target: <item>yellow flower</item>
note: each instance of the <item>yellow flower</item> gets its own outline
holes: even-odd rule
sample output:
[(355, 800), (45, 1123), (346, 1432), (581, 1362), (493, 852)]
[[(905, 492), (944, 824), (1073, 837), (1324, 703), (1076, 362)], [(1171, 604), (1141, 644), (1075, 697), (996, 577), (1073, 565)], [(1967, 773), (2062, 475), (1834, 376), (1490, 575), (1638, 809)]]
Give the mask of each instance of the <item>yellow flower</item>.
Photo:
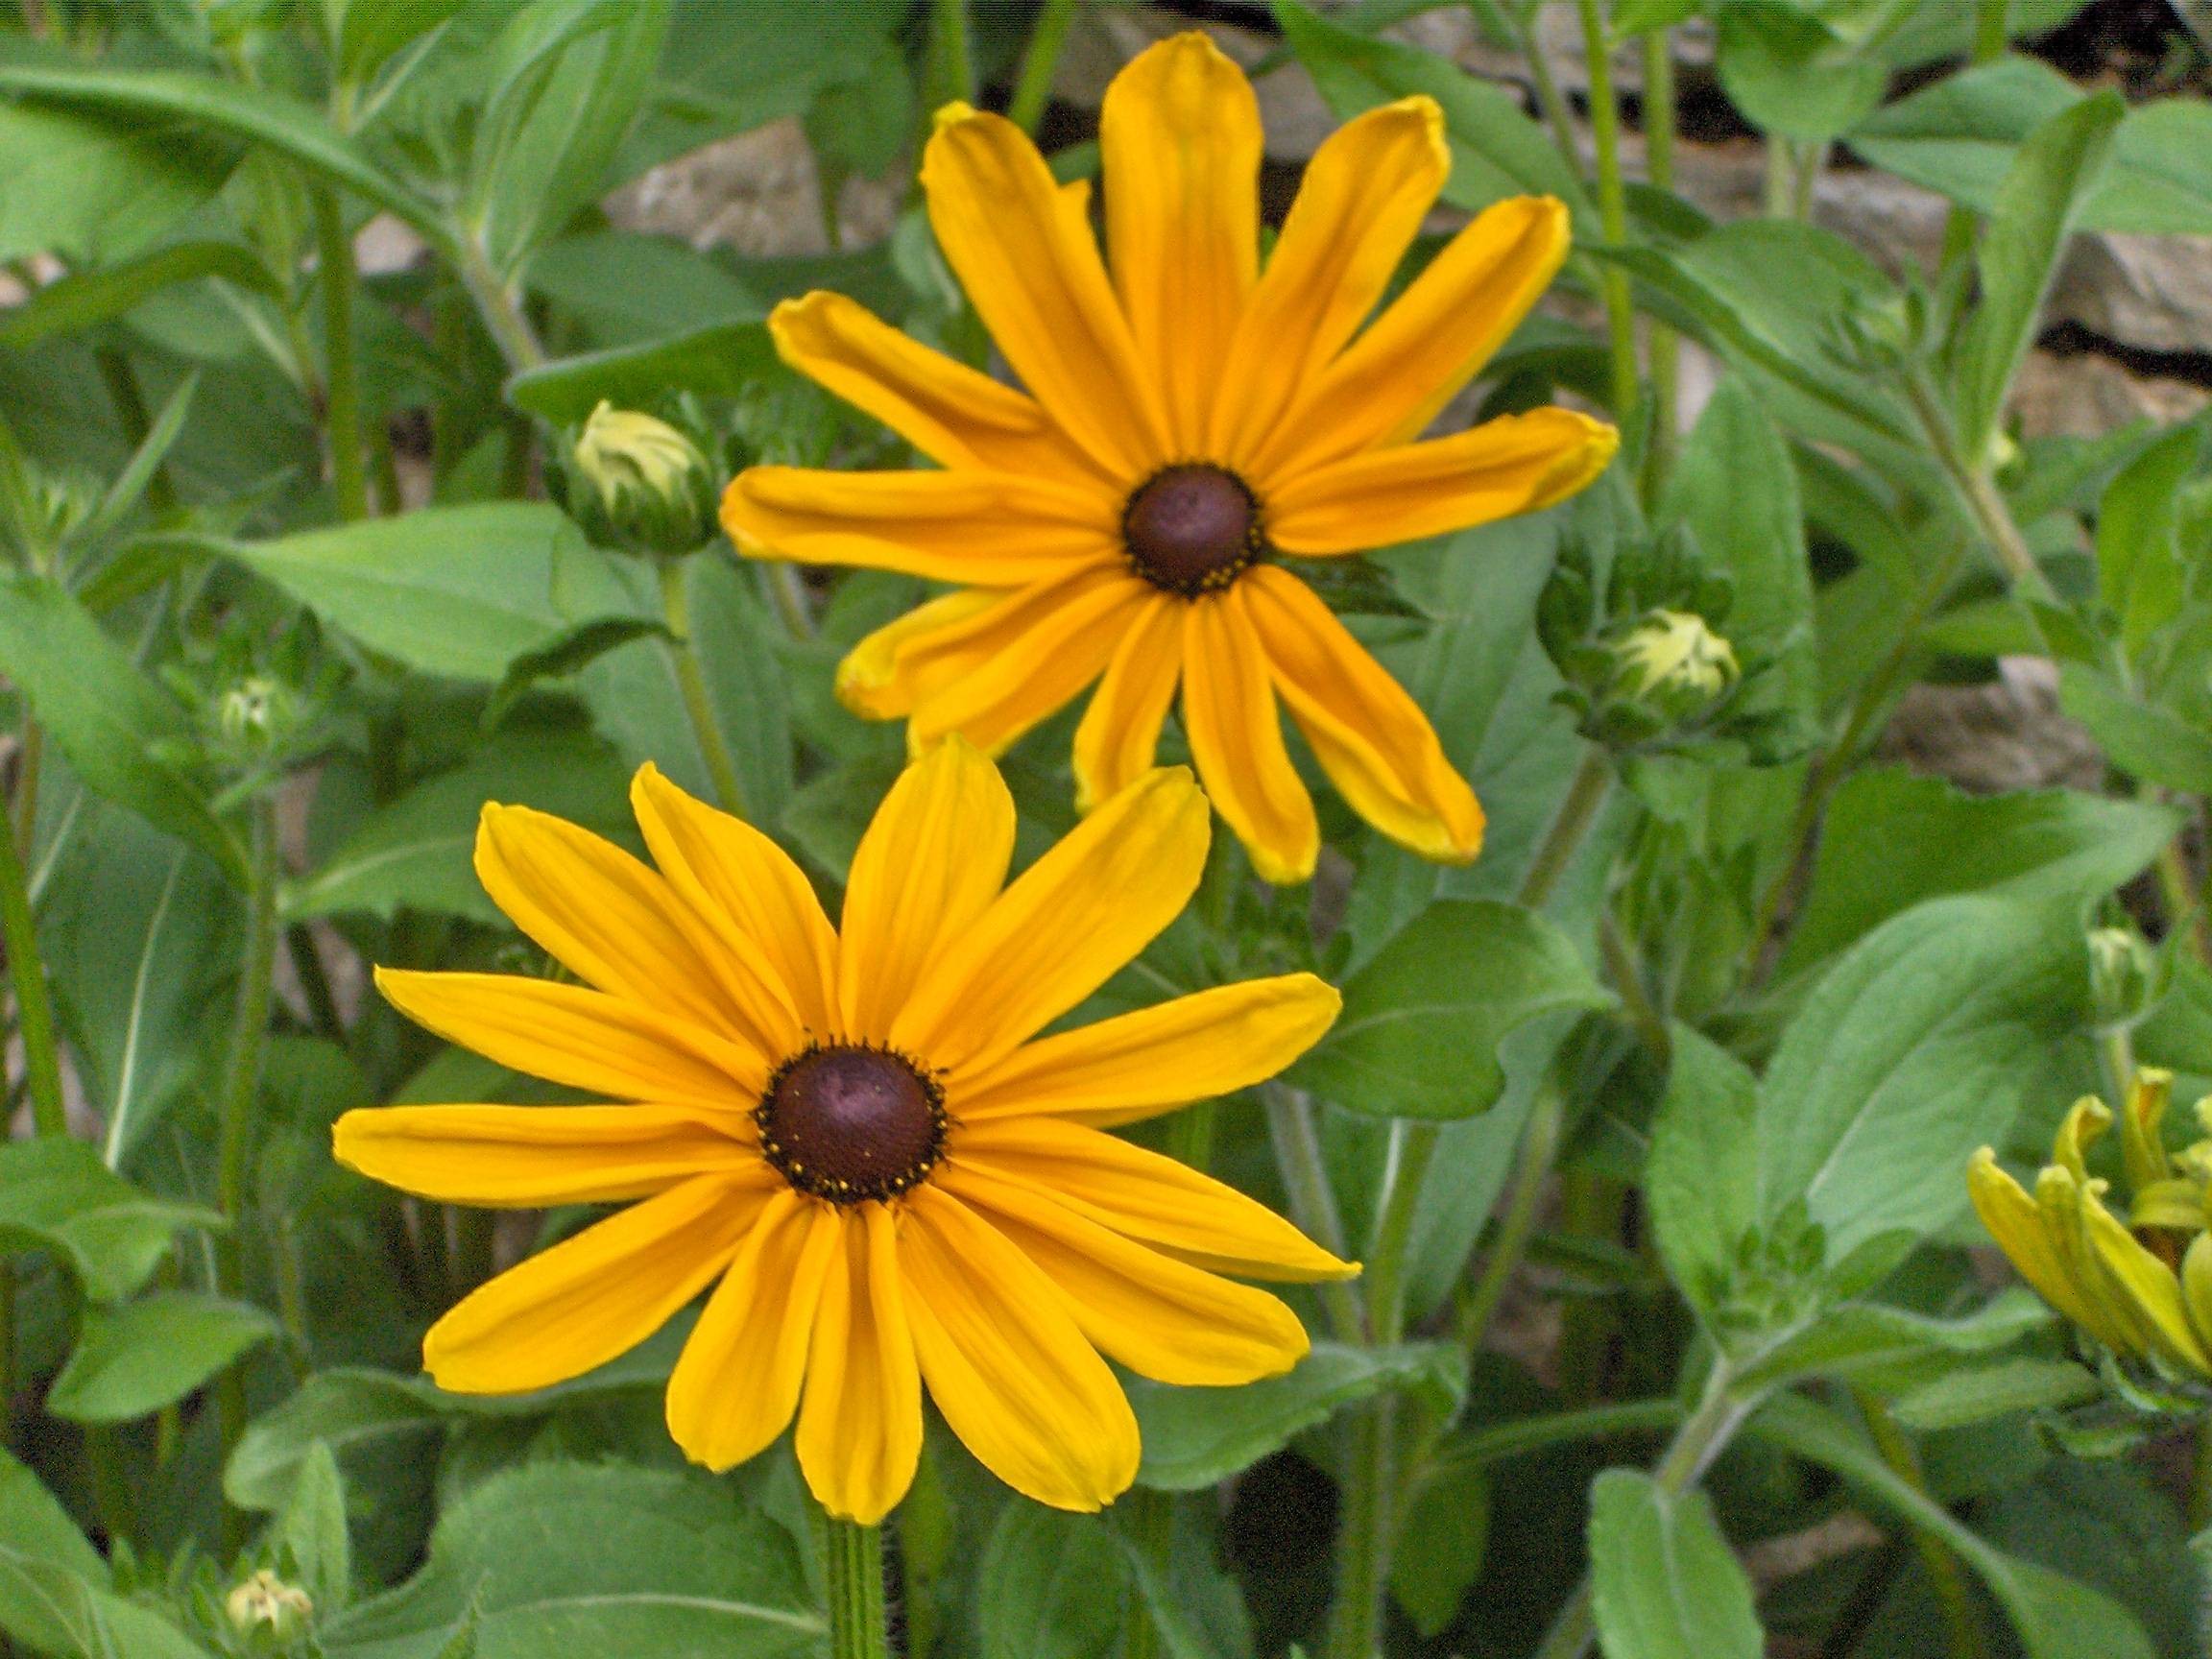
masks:
[[(2203, 1232), (2204, 1147), (2171, 1159), (2157, 1141), (2172, 1077), (2147, 1069), (2133, 1083), (2123, 1136), (2126, 1170), (2135, 1193), (2132, 1225), (2169, 1248), (2155, 1251), (2109, 1211), (2104, 1201), (2109, 1183), (2087, 1172), (2085, 1151), (2112, 1123), (2112, 1112), (2099, 1100), (2085, 1097), (2071, 1109), (2058, 1133), (2051, 1164), (2039, 1172), (2032, 1195), (1998, 1166), (1990, 1147), (1978, 1150), (1969, 1168), (1969, 1190), (1978, 1215), (2021, 1274), (2056, 1310), (2104, 1347), (2128, 1359), (2153, 1359), (2171, 1371), (2212, 1380), (2212, 1236)], [(2195, 1233), (2183, 1250), (2173, 1237)]]
[(1230, 985), (1039, 1039), (1155, 937), (1188, 902), (1207, 856), (1208, 806), (1183, 768), (1140, 777), (1009, 884), (1016, 809), (991, 762), (955, 739), (911, 764), (878, 810), (852, 867), (840, 930), (832, 930), (804, 875), (766, 836), (687, 796), (647, 765), (632, 797), (656, 870), (572, 825), (523, 808), (486, 806), (476, 868), (491, 897), (583, 985), (479, 974), (378, 972), (379, 988), (409, 1018), (512, 1069), (624, 1103), (570, 1107), (434, 1106), (355, 1110), (336, 1124), (336, 1156), (358, 1171), (430, 1199), (493, 1207), (639, 1200), (489, 1283), (450, 1310), (425, 1337), (424, 1365), (444, 1388), (500, 1394), (575, 1377), (635, 1346), (712, 1286), (667, 1386), (669, 1431), (690, 1458), (721, 1470), (762, 1451), (797, 1414), (797, 1456), (812, 1490), (833, 1513), (873, 1523), (907, 1490), (922, 1439), (922, 1384), (975, 1456), (1017, 1490), (1060, 1508), (1096, 1509), (1128, 1486), (1139, 1461), (1138, 1426), (1106, 1358), (1172, 1383), (1231, 1384), (1287, 1370), (1309, 1346), (1297, 1317), (1277, 1298), (1217, 1275), (1315, 1281), (1356, 1272), (1237, 1190), (1103, 1131), (1268, 1078), (1314, 1042), (1336, 1015), (1337, 993), (1309, 974)]
[(940, 112), (921, 174), (935, 237), (1025, 393), (932, 352), (833, 293), (780, 305), (770, 325), (786, 362), (903, 435), (942, 470), (840, 473), (764, 466), (743, 472), (724, 495), (723, 523), (747, 555), (906, 571), (957, 587), (861, 642), (840, 670), (839, 694), (858, 713), (907, 720), (915, 746), (956, 731), (993, 754), (1098, 682), (1073, 743), (1079, 805), (1088, 811), (1145, 770), (1180, 686), (1184, 731), (1208, 794), (1269, 880), (1304, 880), (1318, 855), (1315, 810), (1284, 742), (1279, 699), (1347, 802), (1384, 833), (1431, 858), (1464, 863), (1479, 850), (1483, 814), (1419, 708), (1275, 554), (1328, 557), (1438, 534), (1552, 505), (1596, 478), (1618, 446), (1613, 428), (1555, 407), (1415, 441), (1518, 325), (1556, 272), (1569, 243), (1566, 209), (1552, 199), (1507, 200), (1478, 217), (1363, 330), (1449, 171), (1441, 113), (1428, 97), (1407, 98), (1351, 121), (1318, 149), (1263, 272), (1260, 261), (1258, 103), (1242, 73), (1200, 34), (1157, 43), (1115, 78), (1100, 118), (1110, 272), (1090, 227), (1088, 185), (1058, 186), (1037, 150), (1010, 122), (956, 104)]

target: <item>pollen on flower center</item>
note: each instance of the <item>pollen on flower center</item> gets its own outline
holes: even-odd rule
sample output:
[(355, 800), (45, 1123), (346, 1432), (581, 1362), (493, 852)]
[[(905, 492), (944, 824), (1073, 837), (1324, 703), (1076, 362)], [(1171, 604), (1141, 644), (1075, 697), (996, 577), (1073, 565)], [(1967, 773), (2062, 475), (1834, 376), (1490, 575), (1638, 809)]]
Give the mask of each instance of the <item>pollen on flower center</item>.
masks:
[(905, 1192), (925, 1178), (942, 1153), (947, 1124), (942, 1090), (926, 1070), (894, 1050), (863, 1045), (812, 1046), (783, 1064), (770, 1078), (756, 1113), (763, 1157), (798, 1190), (841, 1204), (886, 1198)]
[(1258, 500), (1248, 486), (1231, 470), (1206, 464), (1177, 464), (1155, 473), (1131, 495), (1122, 516), (1123, 540), (1131, 565), (1143, 578), (1162, 589), (1190, 597), (1223, 589), (1266, 550)]

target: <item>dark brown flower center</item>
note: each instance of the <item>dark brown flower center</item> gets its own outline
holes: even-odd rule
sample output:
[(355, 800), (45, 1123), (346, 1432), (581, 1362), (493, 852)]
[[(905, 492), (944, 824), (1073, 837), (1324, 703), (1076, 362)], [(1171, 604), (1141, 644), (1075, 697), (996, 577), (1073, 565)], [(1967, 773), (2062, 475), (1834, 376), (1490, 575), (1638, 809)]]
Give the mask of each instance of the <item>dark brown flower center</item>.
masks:
[(1130, 562), (1139, 574), (1162, 589), (1189, 596), (1222, 589), (1266, 550), (1258, 500), (1241, 479), (1224, 469), (1205, 464), (1178, 464), (1157, 472), (1132, 494), (1123, 513), (1123, 539)]
[(942, 1090), (925, 1070), (893, 1050), (852, 1045), (810, 1047), (781, 1067), (770, 1078), (756, 1113), (763, 1157), (798, 1190), (836, 1203), (894, 1197), (919, 1184), (941, 1156), (947, 1125)]

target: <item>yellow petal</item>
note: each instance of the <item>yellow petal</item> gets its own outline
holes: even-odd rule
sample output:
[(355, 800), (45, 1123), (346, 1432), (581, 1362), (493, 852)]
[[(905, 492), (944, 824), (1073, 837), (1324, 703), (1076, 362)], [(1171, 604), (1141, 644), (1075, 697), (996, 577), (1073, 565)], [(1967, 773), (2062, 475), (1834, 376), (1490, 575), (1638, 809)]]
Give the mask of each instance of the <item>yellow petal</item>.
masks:
[(2183, 1256), (2180, 1278), (2186, 1313), (2192, 1334), (2200, 1347), (2212, 1353), (2212, 1234), (2199, 1233)]
[(1160, 733), (1176, 689), (1181, 667), (1183, 628), (1179, 602), (1161, 594), (1141, 600), (1077, 728), (1073, 748), (1077, 811), (1088, 813), (1153, 767)]
[(1099, 126), (1108, 249), (1115, 281), (1138, 351), (1158, 375), (1174, 443), (1185, 453), (1200, 452), (1235, 328), (1256, 278), (1258, 263), (1258, 180), (1263, 142), (1257, 100), (1242, 71), (1197, 31), (1164, 39), (1136, 56), (1113, 80), (1104, 98)]
[(433, 1326), (423, 1340), (423, 1365), (442, 1388), (462, 1393), (511, 1393), (541, 1387), (575, 1377), (619, 1356), (649, 1337), (723, 1270), (780, 1185), (724, 1176), (701, 1176), (604, 1219), (494, 1278), (464, 1299)]
[(1302, 471), (1377, 445), (1404, 444), (1421, 433), (1510, 335), (1554, 277), (1569, 249), (1569, 218), (1564, 204), (1551, 198), (1517, 198), (1494, 204), (1468, 225), (1363, 333), (1319, 373), (1309, 376), (1251, 466), (1258, 478)]
[(943, 110), (926, 149), (921, 179), (939, 245), (1007, 362), (1058, 425), (1118, 479), (1140, 480), (1171, 458), (1160, 404), (1107, 275), (1086, 215), (1085, 192), (1062, 192), (1035, 147), (1011, 122), (957, 105)]
[(927, 661), (934, 665), (939, 654), (926, 643), (936, 636), (982, 616), (1007, 601), (1004, 593), (984, 589), (970, 589), (938, 596), (864, 637), (840, 663), (835, 680), (835, 695), (851, 711), (871, 719), (902, 718), (910, 712), (924, 692), (943, 681), (943, 675), (926, 684), (918, 682), (913, 663)]
[(1428, 858), (1450, 863), (1471, 862), (1480, 849), (1485, 818), (1470, 785), (1447, 757), (1425, 712), (1303, 582), (1277, 567), (1251, 570), (1245, 582), (1248, 609), (1273, 670), (1275, 685), (1322, 766), (1348, 804), (1383, 833)]
[(1968, 1170), (1969, 1194), (1982, 1222), (2023, 1278), (2057, 1311), (2108, 1347), (2125, 1352), (2134, 1349), (2125, 1333), (2100, 1313), (2093, 1301), (2093, 1287), (2080, 1280), (2055, 1238), (2041, 1205), (1997, 1164), (1992, 1148), (1984, 1147), (1975, 1152)]
[(976, 587), (1015, 588), (1119, 563), (1118, 499), (1102, 490), (1088, 496), (1046, 480), (982, 471), (832, 471), (782, 467), (754, 467), (739, 474), (723, 495), (722, 523), (732, 539), (748, 557), (887, 570)]
[(1306, 1332), (1289, 1309), (1269, 1293), (1241, 1286), (1123, 1238), (1027, 1186), (975, 1169), (950, 1167), (941, 1185), (978, 1212), (1057, 1286), (1083, 1334), (1103, 1353), (1144, 1377), (1182, 1385), (1234, 1385), (1287, 1371), (1310, 1349)]
[(841, 932), (839, 996), (844, 1035), (878, 1040), (887, 1036), (933, 960), (953, 942), (973, 932), (1000, 891), (1012, 856), (1017, 818), (1012, 799), (992, 762), (964, 741), (953, 739), (934, 747), (907, 767), (878, 808), (859, 847), (849, 877)]
[(970, 926), (952, 935), (891, 1026), (893, 1044), (947, 1070), (986, 1067), (1088, 996), (1138, 954), (1184, 908), (1203, 871), (1209, 836), (1205, 803), (1185, 768), (1156, 770), (1092, 814), (1021, 875)]
[(657, 865), (671, 887), (730, 951), (760, 964), (764, 977), (780, 988), (805, 1029), (830, 1030), (834, 1000), (836, 937), (805, 875), (775, 842), (742, 820), (693, 798), (647, 761), (633, 779), (632, 806)]
[(1359, 453), (1314, 469), (1289, 473), (1267, 498), (1267, 534), (1284, 552), (1308, 555), (1350, 553), (1436, 535), (1543, 509), (1575, 494), (1601, 473), (1619, 446), (1617, 429), (1566, 409), (1543, 408), (1525, 415), (1501, 417), (1448, 438)]
[(2169, 1106), (2173, 1082), (2173, 1072), (2160, 1068), (2140, 1068), (2131, 1081), (2127, 1107), (2120, 1120), (2124, 1165), (2130, 1188), (2138, 1192), (2167, 1179), (2172, 1167), (2163, 1141), (2163, 1124)]
[(1208, 450), (1241, 468), (1259, 457), (1304, 378), (1315, 374), (1337, 353), (1380, 300), (1445, 180), (1450, 165), (1441, 112), (1431, 99), (1416, 96), (1365, 113), (1331, 133), (1311, 158), (1261, 280), (1238, 327), (1213, 417)]
[(795, 1444), (802, 1471), (816, 1499), (833, 1515), (869, 1525), (878, 1523), (902, 1499), (914, 1477), (923, 1439), (920, 1377), (902, 1297), (893, 1211), (883, 1204), (866, 1203), (845, 1214), (841, 1267), (828, 1275), (817, 1313)]
[(2086, 1166), (2086, 1152), (2109, 1130), (2112, 1120), (2111, 1109), (2094, 1096), (2083, 1096), (2076, 1101), (2062, 1119), (2054, 1142), (2053, 1161), (2070, 1173), (2077, 1183), (2086, 1185), (2091, 1179)]
[[(2192, 1330), (2175, 1271), (2144, 1246), (2100, 1202), (2094, 1190), (2077, 1190), (2075, 1213), (2085, 1231), (2089, 1249), (2104, 1282), (2098, 1300), (2101, 1310), (2120, 1310), (2140, 1338), (2140, 1345), (2175, 1364), (2189, 1368), (2200, 1376), (2212, 1375), (2212, 1359)], [(2045, 1170), (2046, 1177), (2063, 1171)]]
[(840, 668), (836, 690), (847, 706), (873, 717), (908, 716), (910, 749), (955, 731), (986, 753), (996, 754), (1072, 699), (1106, 667), (1123, 633), (1136, 619), (1148, 589), (1118, 568), (1081, 575), (1069, 582), (1049, 581), (973, 604), (974, 594), (950, 594), (864, 638)]
[(1308, 1282), (1353, 1277), (1360, 1270), (1316, 1246), (1288, 1222), (1239, 1191), (1173, 1160), (1095, 1129), (1050, 1118), (1010, 1118), (963, 1126), (950, 1148), (952, 1161), (1049, 1191), (1059, 1201), (1116, 1232), (1170, 1252), (1197, 1265), (1241, 1277), (1277, 1281)]
[(902, 647), (897, 667), (918, 689), (907, 731), (911, 749), (955, 732), (995, 756), (1076, 697), (1106, 669), (1119, 642), (1151, 602), (1152, 589), (1117, 565), (1012, 595), (999, 609)]
[(827, 1278), (841, 1269), (842, 1230), (835, 1208), (782, 1187), (771, 1196), (687, 1339), (669, 1382), (665, 1406), (669, 1433), (691, 1460), (719, 1472), (756, 1455), (781, 1433), (797, 1408), (818, 1303)]
[(536, 1207), (637, 1198), (668, 1189), (699, 1174), (759, 1171), (772, 1180), (753, 1143), (752, 1126), (742, 1116), (643, 1104), (615, 1106), (531, 1107), (490, 1105), (397, 1106), (348, 1111), (333, 1127), (336, 1161), (368, 1177), (428, 1199), (486, 1207)]
[(1319, 831), (1312, 802), (1290, 758), (1282, 731), (1268, 665), (1238, 586), (1189, 604), (1185, 612), (1183, 722), (1195, 763), (1214, 807), (1245, 846), (1261, 878), (1277, 885), (1300, 882), (1310, 878), (1318, 856)]
[(926, 1185), (909, 1199), (898, 1242), (902, 1286), (923, 1378), (948, 1425), (981, 1463), (1016, 1491), (1052, 1508), (1098, 1510), (1129, 1487), (1141, 1455), (1136, 1419), (1111, 1370), (1089, 1344), (1050, 1280), (1006, 1238), (939, 1188)]
[(846, 295), (820, 291), (779, 304), (769, 317), (769, 330), (786, 364), (883, 422), (942, 466), (1046, 476), (1097, 479), (1087, 457), (1061, 434), (1035, 399), (920, 343), (878, 320)]
[(791, 1008), (747, 961), (719, 949), (657, 873), (612, 843), (568, 822), (532, 809), (487, 804), (482, 811), (475, 852), (475, 870), (488, 894), (525, 934), (590, 986), (716, 1031), (733, 1025), (757, 1045), (779, 1049), (796, 1025)]
[(1337, 990), (1309, 973), (1224, 985), (1026, 1044), (980, 1072), (956, 1074), (950, 1081), (950, 1109), (964, 1123), (979, 1123), (1014, 1116), (1046, 1114), (1099, 1127), (1130, 1122), (1186, 1103), (1229, 1094), (1276, 1075), (1298, 1058), (1330, 1027), (1342, 1003)]
[(618, 1099), (724, 1105), (749, 1111), (757, 1103), (771, 1066), (766, 1056), (720, 1034), (624, 999), (579, 987), (509, 975), (412, 972), (378, 968), (374, 977), (379, 990), (403, 1015), (446, 1040), (528, 1075)]

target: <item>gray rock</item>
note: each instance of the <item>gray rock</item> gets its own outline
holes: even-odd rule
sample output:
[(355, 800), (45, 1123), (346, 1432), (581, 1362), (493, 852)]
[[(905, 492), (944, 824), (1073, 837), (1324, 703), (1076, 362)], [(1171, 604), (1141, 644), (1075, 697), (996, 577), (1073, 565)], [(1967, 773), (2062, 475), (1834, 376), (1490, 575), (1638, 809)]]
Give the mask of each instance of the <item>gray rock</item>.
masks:
[(2051, 318), (2075, 322), (2100, 337), (2150, 350), (2212, 352), (2212, 238), (2100, 233), (2079, 237), (2062, 266), (2051, 298)]

